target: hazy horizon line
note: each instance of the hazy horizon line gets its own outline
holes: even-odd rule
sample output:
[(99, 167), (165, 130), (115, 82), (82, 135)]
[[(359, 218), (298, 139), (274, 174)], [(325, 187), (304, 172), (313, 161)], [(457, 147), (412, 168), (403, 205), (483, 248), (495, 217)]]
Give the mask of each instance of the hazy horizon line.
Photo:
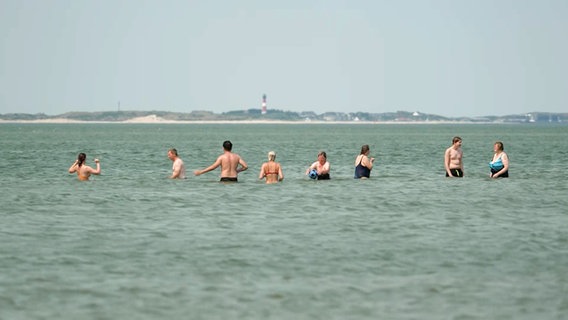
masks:
[[(268, 112), (272, 111), (296, 113), (298, 114), (307, 113), (313, 113), (317, 115), (330, 114), (328, 113), (343, 114), (355, 114), (359, 113), (372, 114), (412, 113), (417, 113), (421, 115), (429, 115), (450, 118), (472, 118), (516, 116), (522, 115), (529, 116), (532, 114), (568, 114), (568, 112), (533, 111), (527, 112), (522, 112), (499, 115), (494, 114), (486, 115), (466, 116), (468, 115), (451, 116), (426, 112), (402, 110), (377, 112), (361, 111), (325, 111), (320, 113), (310, 110), (296, 111), (272, 108), (267, 110)], [(220, 115), (233, 112), (244, 112), (252, 110), (261, 110), (261, 108), (249, 108), (247, 109), (238, 109), (227, 111), (219, 112), (203, 109), (197, 109), (189, 111), (175, 111), (155, 109), (148, 110), (142, 109), (110, 110), (88, 111), (82, 111), (74, 110), (56, 114), (53, 114), (42, 112), (31, 113), (27, 112), (12, 112), (0, 114), (1, 115), (19, 114), (26, 115), (44, 115), (52, 117), (59, 116), (71, 113), (92, 113), (90, 114), (109, 112), (157, 112), (177, 114), (191, 114), (197, 112), (205, 112)]]

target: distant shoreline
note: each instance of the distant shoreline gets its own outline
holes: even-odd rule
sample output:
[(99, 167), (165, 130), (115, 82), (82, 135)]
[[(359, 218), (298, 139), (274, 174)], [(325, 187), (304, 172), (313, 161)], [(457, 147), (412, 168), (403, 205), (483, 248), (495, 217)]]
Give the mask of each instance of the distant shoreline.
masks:
[(510, 122), (480, 122), (458, 121), (330, 121), (314, 120), (310, 121), (276, 120), (174, 120), (152, 121), (139, 121), (135, 120), (115, 121), (87, 121), (63, 119), (20, 120), (4, 120), (0, 119), (0, 124), (296, 124), (300, 125), (313, 124), (335, 124), (358, 125), (398, 124), (404, 125), (419, 124), (517, 124)]
[(162, 111), (111, 111), (89, 112), (70, 112), (63, 114), (50, 116), (42, 113), (36, 114), (30, 114), (20, 113), (0, 115), (0, 123), (23, 123), (78, 124), (87, 123), (168, 124), (232, 124), (236, 123), (245, 124), (364, 124), (368, 125), (377, 124), (504, 124), (527, 123), (568, 123), (568, 113), (551, 113), (539, 112), (502, 116), (466, 117), (458, 117), (450, 118), (433, 114), (403, 111), (380, 113), (349, 113), (327, 112), (319, 115), (310, 111), (300, 113), (287, 111), (276, 110), (263, 114), (260, 109), (249, 109), (220, 114), (216, 114), (209, 111), (193, 111), (189, 113), (185, 113)]
[(141, 117), (120, 121), (90, 121), (61, 118), (26, 120), (6, 120), (0, 119), (0, 124), (6, 124), (10, 123), (17, 124), (354, 124), (358, 125), (381, 124), (493, 124), (502, 122), (480, 121), (481, 122), (460, 121), (391, 121), (335, 121), (313, 120), (223, 120), (169, 120), (153, 115)]

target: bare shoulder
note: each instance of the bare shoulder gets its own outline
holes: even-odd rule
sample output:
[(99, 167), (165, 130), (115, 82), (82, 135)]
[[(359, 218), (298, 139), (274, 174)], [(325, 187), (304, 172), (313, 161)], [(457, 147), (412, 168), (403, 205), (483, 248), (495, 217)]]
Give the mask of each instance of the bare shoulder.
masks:
[(237, 154), (233, 153), (232, 155), (234, 156), (232, 158), (234, 162), (240, 162), (244, 160)]

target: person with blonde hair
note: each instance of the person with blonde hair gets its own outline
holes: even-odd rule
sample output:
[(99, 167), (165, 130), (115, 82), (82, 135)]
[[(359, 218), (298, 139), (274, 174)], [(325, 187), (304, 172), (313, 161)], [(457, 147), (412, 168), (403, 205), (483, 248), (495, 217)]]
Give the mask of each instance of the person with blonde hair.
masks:
[(276, 154), (273, 150), (268, 153), (268, 161), (262, 164), (259, 175), (259, 180), (265, 179), (266, 183), (269, 184), (276, 183), (283, 180), (284, 177), (280, 163), (275, 162)]

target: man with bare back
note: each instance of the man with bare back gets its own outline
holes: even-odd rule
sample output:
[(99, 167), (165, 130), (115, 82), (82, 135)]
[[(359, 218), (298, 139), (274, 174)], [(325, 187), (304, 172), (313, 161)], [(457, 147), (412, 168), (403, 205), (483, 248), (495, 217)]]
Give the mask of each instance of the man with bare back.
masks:
[(248, 167), (246, 163), (238, 154), (232, 153), (232, 143), (228, 140), (223, 142), (223, 147), (224, 153), (218, 157), (216, 161), (210, 166), (202, 170), (195, 170), (194, 173), (197, 177), (202, 174), (213, 170), (220, 166), (221, 166), (221, 175), (220, 182), (237, 182), (237, 174), (248, 169)]

